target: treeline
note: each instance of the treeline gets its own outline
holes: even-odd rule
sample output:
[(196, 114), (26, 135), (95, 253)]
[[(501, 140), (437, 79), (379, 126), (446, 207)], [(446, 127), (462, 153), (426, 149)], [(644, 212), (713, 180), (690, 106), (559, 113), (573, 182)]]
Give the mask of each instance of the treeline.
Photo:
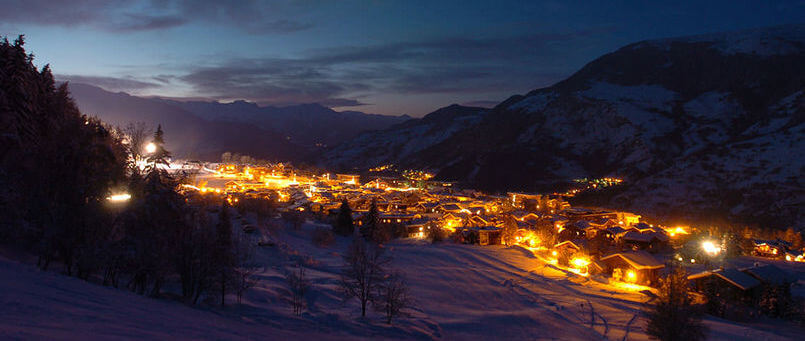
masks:
[[(70, 97), (67, 84), (57, 86), (48, 65), (39, 71), (33, 63), (33, 55), (26, 53), (22, 35), (11, 44), (6, 38), (0, 44), (0, 243), (32, 252), (38, 257), (38, 266), (43, 269), (61, 265), (64, 274), (128, 289), (141, 294), (160, 296), (167, 282), (179, 280), (185, 300), (196, 303), (203, 296), (220, 298), (222, 305), (228, 293), (240, 294), (251, 285), (248, 243), (233, 237), (229, 206), (219, 203), (190, 202), (178, 189), (183, 178), (166, 173), (163, 167), (171, 155), (164, 148), (164, 135), (160, 126), (151, 138), (146, 136), (142, 127), (127, 127), (126, 132), (139, 131), (138, 136), (129, 136), (97, 119), (81, 114)], [(144, 156), (142, 147), (148, 137), (156, 148)], [(121, 193), (130, 194), (130, 200), (117, 202), (109, 199)], [(148, 166), (141, 170), (134, 160), (144, 160)], [(209, 214), (210, 210), (218, 210), (218, 217)]]

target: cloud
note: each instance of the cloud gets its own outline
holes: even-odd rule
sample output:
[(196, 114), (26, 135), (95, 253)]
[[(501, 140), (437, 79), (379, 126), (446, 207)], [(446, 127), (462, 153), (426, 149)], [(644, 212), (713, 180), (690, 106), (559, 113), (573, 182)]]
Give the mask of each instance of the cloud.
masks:
[(58, 74), (54, 77), (59, 81), (67, 81), (77, 83), (83, 83), (97, 86), (109, 91), (134, 91), (146, 89), (157, 88), (161, 86), (160, 84), (142, 81), (127, 77), (125, 78), (121, 78), (98, 76), (74, 75), (66, 75)]
[(111, 30), (124, 32), (133, 31), (143, 31), (165, 29), (180, 26), (186, 23), (188, 19), (173, 15), (154, 15), (132, 14), (131, 13), (126, 15), (124, 20), (113, 24), (109, 24), (109, 29)]
[(363, 106), (368, 104), (355, 99), (339, 98), (332, 98), (321, 101), (317, 102), (317, 103), (327, 107), (348, 107)]
[(312, 28), (313, 24), (287, 19), (289, 13), (310, 7), (313, 3), (298, 2), (278, 3), (248, 1), (186, 0), (145, 0), (135, 1), (113, 0), (81, 0), (63, 1), (41, 0), (11, 0), (3, 2), (3, 9), (0, 13), (0, 22), (68, 27), (89, 26), (103, 30), (122, 33), (142, 31), (164, 30), (194, 22), (227, 26), (238, 28), (250, 34), (280, 34), (300, 31)]
[(561, 58), (564, 49), (570, 44), (583, 44), (597, 36), (607, 32), (609, 28), (560, 33), (521, 35), (501, 38), (478, 38), (452, 37), (411, 42), (401, 42), (358, 47), (350, 46), (313, 50), (303, 53), (300, 58), (244, 58), (219, 60), (202, 67), (190, 67), (179, 80), (201, 95), (222, 100), (242, 99), (263, 104), (319, 103), (329, 106), (362, 105), (356, 98), (382, 93), (392, 93), (412, 95), (427, 94), (471, 94), (507, 96), (516, 91), (527, 91), (556, 82), (566, 75), (568, 69), (567, 58)]
[(123, 1), (83, 0), (67, 1), (32, 0), (12, 0), (3, 2), (3, 9), (0, 13), (0, 21), (20, 23), (30, 23), (42, 25), (69, 26), (75, 26), (94, 21), (101, 20), (103, 13), (118, 5), (122, 4)]

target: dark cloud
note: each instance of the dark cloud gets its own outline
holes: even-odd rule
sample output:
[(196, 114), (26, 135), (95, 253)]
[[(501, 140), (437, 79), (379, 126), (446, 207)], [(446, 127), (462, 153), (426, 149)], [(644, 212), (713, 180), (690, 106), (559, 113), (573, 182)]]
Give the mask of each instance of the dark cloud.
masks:
[(129, 91), (156, 88), (160, 87), (160, 84), (142, 81), (130, 78), (121, 78), (97, 76), (71, 75), (64, 75), (58, 74), (54, 77), (60, 81), (67, 81), (75, 83), (83, 83), (97, 86), (109, 91)]
[(192, 87), (197, 93), (224, 100), (243, 99), (264, 104), (310, 103), (316, 102), (331, 106), (344, 106), (345, 101), (352, 101), (355, 106), (361, 102), (348, 98), (374, 93), (424, 94), (443, 93), (481, 93), (527, 91), (539, 86), (549, 85), (567, 75), (568, 58), (562, 58), (563, 49), (572, 44), (585, 44), (595, 37), (609, 32), (611, 28), (606, 28), (563, 33), (525, 35), (499, 38), (448, 38), (357, 47), (348, 46), (310, 51), (301, 58), (263, 58), (223, 60), (217, 65), (191, 69), (179, 79)]
[(0, 21), (19, 23), (30, 23), (42, 25), (71, 26), (75, 26), (90, 22), (94, 22), (98, 20), (102, 20), (102, 14), (114, 7), (121, 4), (123, 1), (85, 0), (63, 1), (37, 0), (10, 0), (3, 2), (0, 12)]
[(289, 4), (252, 1), (162, 0), (125, 1), (121, 0), (81, 0), (63, 1), (41, 0), (11, 0), (3, 2), (0, 14), (0, 22), (13, 23), (27, 23), (39, 25), (71, 27), (76, 26), (91, 26), (99, 29), (116, 32), (129, 32), (167, 29), (194, 22), (212, 23), (240, 28), (251, 34), (269, 34), (288, 33), (310, 29), (313, 24), (294, 21), (286, 18), (289, 9), (298, 7), (294, 1)]
[[(343, 103), (347, 103), (340, 99), (341, 95), (356, 89), (329, 76), (327, 68), (319, 68), (300, 61), (277, 59), (263, 59), (261, 60), (233, 60), (219, 66), (193, 69), (187, 74), (178, 79), (189, 84), (198, 93), (224, 100), (235, 99), (244, 99), (263, 104), (272, 104), (277, 105), (299, 103), (324, 103), (338, 99)], [(356, 88), (366, 87), (360, 85)]]
[(317, 103), (327, 107), (348, 107), (363, 106), (368, 104), (364, 103), (358, 100), (353, 99), (339, 98), (332, 98), (317, 102)]
[(187, 21), (187, 19), (173, 15), (157, 15), (157, 16), (138, 14), (127, 14), (124, 20), (113, 24), (110, 24), (109, 29), (122, 32), (131, 31), (142, 31), (164, 29), (184, 25)]

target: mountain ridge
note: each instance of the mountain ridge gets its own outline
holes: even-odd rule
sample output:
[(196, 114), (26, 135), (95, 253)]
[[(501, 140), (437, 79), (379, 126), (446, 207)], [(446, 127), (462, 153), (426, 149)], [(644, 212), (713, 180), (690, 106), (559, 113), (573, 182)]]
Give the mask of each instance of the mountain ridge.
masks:
[[(630, 44), (597, 58), (563, 81), (503, 100), (479, 120), (451, 132), (447, 122), (442, 125), (442, 134), (436, 143), (421, 145), (417, 153), (382, 160), (406, 168), (429, 168), (437, 173), (436, 179), (458, 181), (470, 187), (497, 192), (511, 190), (552, 191), (573, 178), (615, 176), (628, 180), (617, 194), (582, 197), (577, 202), (634, 210), (656, 216), (666, 214), (668, 219), (691, 216), (773, 226), (802, 226), (803, 186), (798, 177), (805, 171), (802, 160), (782, 158), (778, 155), (805, 149), (802, 120), (805, 115), (805, 24), (755, 30), (646, 41)], [(330, 166), (376, 167), (373, 151), (363, 150), (352, 140), (328, 151), (323, 159)], [(355, 138), (365, 145), (382, 145), (391, 150), (401, 145), (390, 138), (401, 131), (388, 130)], [(408, 122), (408, 131), (427, 124), (423, 119)], [(423, 142), (434, 135), (417, 136)], [(758, 52), (756, 46), (770, 47)]]
[(387, 116), (350, 111), (338, 112), (318, 104), (306, 104), (284, 107), (262, 107), (254, 103), (242, 101), (227, 103), (200, 101), (189, 101), (185, 102), (169, 99), (140, 97), (121, 92), (110, 92), (96, 86), (82, 83), (70, 83), (71, 94), (82, 111), (99, 117), (110, 124), (123, 126), (130, 122), (141, 121), (155, 126), (161, 123), (168, 133), (168, 145), (176, 157), (218, 160), (222, 152), (229, 151), (265, 158), (289, 161), (304, 161), (318, 149), (344, 141), (366, 130), (380, 129), (408, 120), (408, 116)]

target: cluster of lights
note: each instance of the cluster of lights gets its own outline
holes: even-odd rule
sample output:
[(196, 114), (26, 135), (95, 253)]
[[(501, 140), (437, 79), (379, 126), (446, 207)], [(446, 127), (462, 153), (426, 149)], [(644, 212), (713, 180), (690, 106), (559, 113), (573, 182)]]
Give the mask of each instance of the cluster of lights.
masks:
[(682, 227), (675, 227), (677, 228), (670, 229), (666, 229), (666, 231), (669, 235), (670, 237), (674, 237), (678, 235), (686, 235), (690, 233), (684, 228)]
[(585, 187), (572, 189), (565, 193), (567, 195), (574, 195), (582, 191), (592, 189), (604, 188), (619, 185), (623, 183), (623, 180), (619, 178), (605, 177), (606, 178), (591, 179), (585, 178), (572, 180), (575, 182)]
[(425, 181), (429, 180), (434, 177), (434, 175), (430, 173), (419, 170), (406, 170), (402, 172), (402, 176), (410, 180), (417, 181)]
[(394, 164), (388, 164), (384, 165), (376, 167), (369, 169), (370, 172), (381, 172), (387, 170), (388, 170), (394, 167)]

